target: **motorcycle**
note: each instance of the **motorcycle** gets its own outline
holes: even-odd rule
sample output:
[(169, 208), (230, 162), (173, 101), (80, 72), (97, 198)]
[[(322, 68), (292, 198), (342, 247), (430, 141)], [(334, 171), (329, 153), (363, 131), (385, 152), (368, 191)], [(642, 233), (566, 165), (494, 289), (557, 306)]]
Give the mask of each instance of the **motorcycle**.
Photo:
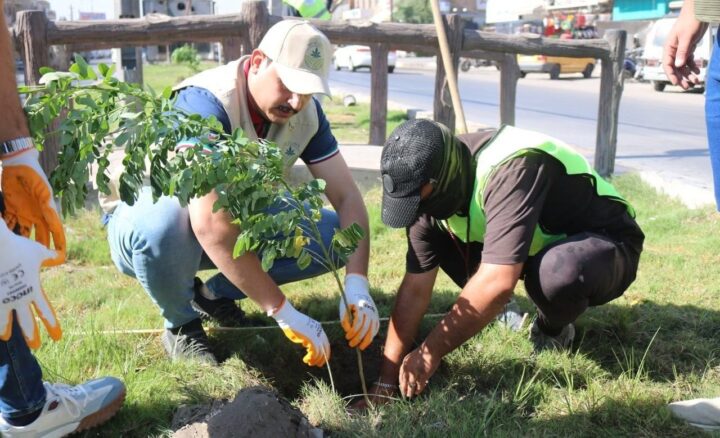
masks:
[(629, 79), (642, 80), (642, 48), (628, 49), (625, 54), (625, 58), (623, 64), (623, 75), (626, 80)]
[(463, 72), (467, 72), (472, 67), (481, 67), (488, 66), (492, 65), (492, 61), (484, 59), (476, 58), (460, 58), (460, 70)]

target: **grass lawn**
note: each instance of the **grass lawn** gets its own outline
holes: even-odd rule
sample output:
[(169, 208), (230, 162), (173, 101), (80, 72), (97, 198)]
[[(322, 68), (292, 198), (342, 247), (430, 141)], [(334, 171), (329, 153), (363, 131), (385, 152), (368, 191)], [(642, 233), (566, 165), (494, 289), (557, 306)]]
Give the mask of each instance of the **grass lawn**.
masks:
[[(173, 412), (179, 405), (232, 397), (241, 388), (258, 384), (274, 387), (303, 411), (311, 421), (333, 436), (679, 436), (707, 436), (673, 419), (665, 408), (666, 402), (691, 397), (720, 395), (720, 232), (720, 216), (709, 209), (691, 211), (653, 191), (632, 174), (615, 179), (620, 190), (637, 208), (639, 222), (648, 236), (638, 278), (626, 294), (609, 305), (592, 309), (577, 321), (578, 333), (571, 353), (546, 352), (534, 357), (526, 333), (511, 333), (493, 325), (445, 358), (425, 395), (414, 401), (396, 403), (361, 416), (348, 417), (343, 411), (344, 397), (360, 392), (353, 350), (345, 346), (340, 325), (329, 323), (325, 327), (333, 345), (331, 365), (339, 395), (331, 392), (326, 370), (310, 370), (300, 362), (304, 351), (287, 341), (281, 331), (250, 302), (242, 303), (244, 310), (267, 321), (269, 327), (210, 335), (224, 362), (217, 369), (192, 363), (170, 363), (165, 357), (157, 334), (125, 333), (115, 335), (107, 330), (162, 329), (161, 315), (136, 281), (118, 272), (112, 264), (97, 212), (86, 211), (66, 222), (69, 246), (68, 264), (44, 271), (44, 286), (64, 325), (62, 342), (45, 341), (38, 353), (47, 380), (74, 383), (99, 375), (118, 375), (128, 386), (127, 403), (117, 416), (97, 432), (100, 436), (146, 437), (167, 435)], [(388, 316), (404, 267), (404, 231), (386, 229), (379, 220), (380, 192), (377, 188), (365, 196), (371, 215), (372, 246), (370, 283), (382, 316)], [(282, 287), (297, 308), (322, 321), (337, 320), (337, 299), (330, 275)], [(442, 275), (430, 306), (433, 313), (447, 312), (459, 290)], [(374, 379), (387, 326), (385, 322), (370, 352), (363, 353), (369, 381)], [(532, 306), (523, 290), (516, 291), (522, 308), (532, 313)], [(438, 319), (427, 318), (422, 331), (426, 334)]]
[[(56, 344), (47, 339), (37, 354), (47, 380), (74, 383), (105, 374), (123, 378), (128, 388), (126, 404), (114, 419), (86, 436), (133, 437), (168, 436), (173, 413), (178, 406), (231, 398), (239, 389), (259, 384), (274, 388), (306, 413), (311, 422), (333, 436), (613, 436), (708, 436), (672, 418), (664, 406), (671, 400), (720, 395), (720, 216), (710, 209), (691, 210), (655, 192), (632, 174), (614, 180), (621, 192), (637, 207), (638, 219), (647, 236), (638, 279), (624, 296), (607, 305), (590, 310), (578, 320), (576, 340), (570, 352), (546, 352), (534, 357), (526, 332), (514, 333), (492, 325), (445, 358), (424, 395), (415, 401), (401, 401), (352, 418), (343, 409), (349, 397), (360, 392), (354, 351), (348, 348), (337, 320), (338, 297), (330, 275), (282, 287), (297, 309), (327, 323), (325, 328), (333, 346), (331, 364), (337, 393), (330, 390), (327, 369), (310, 369), (301, 362), (304, 351), (288, 341), (275, 324), (247, 300), (241, 305), (252, 316), (265, 321), (267, 326), (228, 332), (211, 332), (210, 338), (223, 363), (217, 369), (190, 362), (170, 363), (158, 341), (163, 318), (137, 281), (118, 272), (112, 264), (98, 211), (85, 211), (67, 220), (68, 264), (43, 271), (43, 284), (62, 321), (65, 336)], [(373, 295), (383, 318), (389, 315), (404, 268), (405, 231), (388, 229), (380, 221), (380, 189), (374, 189), (365, 196), (371, 218), (372, 249), (370, 275)], [(323, 104), (340, 143), (367, 142), (367, 104), (347, 108), (329, 99)], [(144, 67), (146, 82), (159, 90), (193, 73), (186, 67), (157, 65)], [(430, 313), (446, 313), (458, 295), (458, 289), (443, 274), (436, 285)], [(375, 380), (387, 326), (385, 322), (375, 343), (363, 354), (367, 380)], [(534, 313), (531, 303), (520, 286), (516, 295), (523, 310)], [(388, 133), (405, 117), (400, 113), (389, 113)], [(427, 334), (439, 318), (427, 317), (420, 336)], [(214, 272), (202, 272), (203, 279)]]

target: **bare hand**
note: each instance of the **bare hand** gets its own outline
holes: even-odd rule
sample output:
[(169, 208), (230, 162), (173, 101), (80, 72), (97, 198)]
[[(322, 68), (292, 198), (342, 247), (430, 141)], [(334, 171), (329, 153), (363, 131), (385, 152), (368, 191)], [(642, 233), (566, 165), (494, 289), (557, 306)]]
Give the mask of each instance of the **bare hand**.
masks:
[(668, 78), (673, 85), (679, 85), (686, 90), (700, 83), (698, 75), (700, 70), (695, 63), (694, 58), (694, 51), (697, 44), (707, 30), (708, 24), (703, 23), (696, 19), (692, 13), (681, 13), (672, 28), (665, 42), (662, 64), (665, 72)]
[(440, 359), (435, 359), (423, 344), (419, 348), (414, 350), (405, 357), (402, 364), (399, 375), (400, 389), (401, 394), (409, 398), (419, 395), (426, 387), (430, 378), (436, 371), (440, 363)]

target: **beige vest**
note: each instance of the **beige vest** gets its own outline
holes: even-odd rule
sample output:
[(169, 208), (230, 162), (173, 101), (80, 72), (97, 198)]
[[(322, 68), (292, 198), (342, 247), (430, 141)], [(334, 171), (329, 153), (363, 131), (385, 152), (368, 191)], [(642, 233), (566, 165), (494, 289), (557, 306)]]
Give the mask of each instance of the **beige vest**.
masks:
[[(228, 116), (231, 126), (231, 130), (242, 129), (245, 136), (252, 140), (258, 140), (252, 121), (247, 103), (247, 89), (246, 80), (243, 70), (243, 64), (250, 56), (246, 56), (237, 60), (216, 68), (204, 71), (185, 80), (173, 88), (177, 91), (190, 86), (200, 87), (208, 90), (221, 102)], [(275, 143), (284, 154), (286, 171), (290, 169), (318, 130), (319, 123), (315, 101), (310, 101), (299, 113), (293, 116), (284, 124), (271, 124), (266, 139)], [(111, 192), (108, 196), (100, 193), (99, 198), (101, 208), (106, 212), (111, 213), (120, 201), (119, 194), (119, 179), (124, 167), (118, 165), (110, 173), (110, 188)], [(146, 174), (146, 184), (149, 179)]]

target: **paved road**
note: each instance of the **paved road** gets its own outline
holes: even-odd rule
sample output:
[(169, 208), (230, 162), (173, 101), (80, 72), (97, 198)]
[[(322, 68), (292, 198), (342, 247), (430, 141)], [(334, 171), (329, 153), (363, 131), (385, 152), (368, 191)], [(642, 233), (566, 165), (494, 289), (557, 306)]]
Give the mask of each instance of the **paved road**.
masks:
[[(687, 189), (696, 191), (703, 202), (709, 200), (712, 181), (705, 136), (706, 132), (703, 114), (703, 94), (676, 91), (669, 88), (663, 93), (654, 92), (650, 84), (629, 82), (625, 86), (621, 104), (616, 167), (620, 170), (631, 168), (661, 180), (671, 193), (682, 194)], [(547, 75), (530, 75), (519, 81), (516, 114), (516, 126), (546, 132), (577, 146), (590, 158), (594, 150), (599, 89), (599, 80), (597, 72), (593, 78), (585, 79), (571, 75), (556, 81), (549, 80)], [(499, 124), (499, 74), (495, 69), (473, 69), (460, 75), (459, 84), (467, 122), (491, 125)], [(432, 99), (434, 87), (434, 71), (396, 69), (396, 73), (389, 75), (389, 103), (402, 107), (432, 110)], [(349, 72), (331, 72), (331, 89), (336, 93), (369, 94), (370, 75), (367, 71)]]

